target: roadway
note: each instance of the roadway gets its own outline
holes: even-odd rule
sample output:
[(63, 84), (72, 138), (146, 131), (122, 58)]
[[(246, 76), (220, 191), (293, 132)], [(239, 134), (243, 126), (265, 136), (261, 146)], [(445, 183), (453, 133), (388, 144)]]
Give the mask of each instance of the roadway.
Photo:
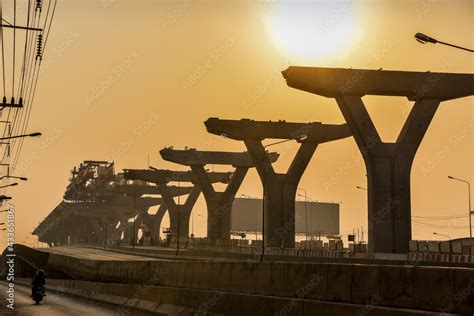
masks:
[(115, 261), (113, 260), (136, 261), (144, 261), (163, 260), (167, 259), (159, 259), (151, 257), (122, 253), (94, 248), (84, 247), (75, 247), (63, 247), (41, 248), (35, 248), (38, 250), (54, 254), (63, 255), (74, 257), (79, 259), (100, 260), (108, 260)]
[(72, 316), (95, 315), (105, 316), (130, 315), (144, 316), (147, 315), (155, 315), (157, 314), (131, 309), (125, 306), (110, 304), (68, 294), (47, 290), (47, 295), (44, 300), (40, 305), (35, 305), (30, 296), (31, 290), (29, 286), (15, 284), (15, 309), (12, 311), (6, 307), (6, 294), (7, 284), (4, 282), (0, 282), (0, 316), (7, 316), (13, 315), (24, 316)]

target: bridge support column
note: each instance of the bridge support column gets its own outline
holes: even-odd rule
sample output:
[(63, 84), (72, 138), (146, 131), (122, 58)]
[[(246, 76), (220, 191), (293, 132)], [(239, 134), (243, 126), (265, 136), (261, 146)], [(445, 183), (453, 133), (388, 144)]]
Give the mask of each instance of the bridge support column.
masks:
[(125, 217), (127, 216), (123, 216), (121, 217), (120, 218), (120, 223), (119, 230), (120, 236), (123, 232), (123, 241), (131, 241), (132, 231), (131, 233), (132, 227), (131, 223), (128, 222), (129, 218)]
[(143, 213), (143, 222), (147, 227), (150, 231), (152, 240), (156, 243), (160, 240), (160, 232), (161, 224), (163, 217), (167, 210), (167, 208), (165, 204), (164, 203), (160, 205), (160, 206), (156, 213), (157, 214), (151, 215), (153, 214), (148, 214), (148, 212)]
[(218, 192), (214, 189), (207, 173), (203, 165), (191, 165), (192, 170), (196, 176), (199, 185), (205, 198), (208, 212), (207, 223), (207, 237), (213, 239), (230, 239), (231, 225), (231, 212), (234, 199), (236, 194), (248, 171), (249, 167), (237, 167), (225, 191), (223, 192)]
[(409, 241), (411, 237), (411, 212), (410, 189), (410, 177), (412, 164), (418, 148), (440, 103), (439, 99), (421, 99), (415, 103), (395, 143), (383, 143), (371, 119), (361, 98), (349, 96), (339, 96), (336, 100), (349, 126), (364, 159), (367, 171), (368, 189), (368, 226), (369, 252), (382, 253), (407, 253)]
[(113, 244), (119, 240), (120, 240), (121, 234), (121, 230), (118, 228), (116, 228), (119, 221), (119, 219), (115, 217), (109, 217), (107, 220), (108, 225), (107, 230), (107, 236), (108, 244)]
[(276, 173), (261, 141), (251, 140), (244, 140), (249, 153), (253, 160), (264, 188), (264, 217), (265, 245), (268, 247), (274, 247), (295, 248), (295, 201), (298, 184), (319, 143), (307, 141), (302, 142), (296, 155), (286, 174), (280, 174)]
[(102, 244), (104, 239), (104, 231), (103, 231), (101, 226), (100, 221), (98, 218), (90, 217), (88, 219), (92, 229), (91, 234), (91, 242), (97, 244)]
[[(170, 221), (170, 229), (174, 236), (185, 237), (189, 237), (189, 228), (190, 216), (192, 209), (196, 202), (201, 192), (201, 190), (198, 186), (194, 186), (192, 190), (188, 196), (184, 204), (179, 205), (175, 201), (172, 193), (170, 189), (166, 183), (157, 183), (158, 188), (159, 187), (162, 198), (168, 210)], [(178, 196), (180, 195), (178, 192)]]

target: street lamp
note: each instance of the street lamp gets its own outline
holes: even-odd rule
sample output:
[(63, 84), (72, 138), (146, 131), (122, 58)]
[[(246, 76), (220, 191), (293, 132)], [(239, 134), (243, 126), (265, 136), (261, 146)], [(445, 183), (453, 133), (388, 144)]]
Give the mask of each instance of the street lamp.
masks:
[(0, 201), (6, 200), (10, 200), (12, 198), (4, 195), (0, 195)]
[(41, 133), (37, 132), (33, 133), (20, 135), (11, 136), (0, 138), (0, 141), (4, 140), (20, 138), (27, 137), (38, 137), (42, 135)]
[(472, 224), (471, 217), (472, 213), (471, 206), (471, 199), (470, 182), (465, 180), (450, 176), (448, 176), (448, 180), (449, 179), (465, 183), (466, 185), (467, 183), (468, 193), (468, 206), (469, 224), (470, 247), (471, 245), (470, 250), (472, 246)]
[(29, 180), (25, 177), (19, 177), (15, 176), (5, 175), (6, 176), (2, 176), (1, 175), (0, 180), (6, 179), (4, 178), (18, 179), (22, 181), (26, 181)]
[(0, 189), (8, 187), (16, 186), (19, 184), (17, 183), (10, 183), (12, 184), (4, 185), (5, 186), (0, 186)]
[(362, 190), (367, 191), (367, 189), (363, 187), (359, 186), (356, 186), (356, 189), (358, 189)]
[(419, 42), (423, 44), (430, 43), (435, 44), (437, 43), (452, 47), (471, 52), (474, 52), (474, 50), (451, 44), (441, 41), (435, 39), (429, 36), (422, 33), (416, 33), (415, 35), (415, 39)]
[(435, 232), (433, 232), (433, 235), (437, 235), (445, 237), (449, 240), (452, 239), (447, 235), (442, 234)]

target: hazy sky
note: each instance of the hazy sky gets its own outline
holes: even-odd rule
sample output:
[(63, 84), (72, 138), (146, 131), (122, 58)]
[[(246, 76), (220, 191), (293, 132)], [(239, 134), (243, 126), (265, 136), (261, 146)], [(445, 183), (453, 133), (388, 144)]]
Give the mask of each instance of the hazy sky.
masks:
[[(245, 150), (242, 143), (207, 134), (203, 122), (210, 117), (306, 122), (345, 123), (334, 100), (289, 88), (279, 72), (289, 65), (470, 73), (474, 71), (473, 54), (437, 45), (421, 45), (412, 38), (416, 32), (424, 32), (436, 38), (474, 48), (474, 1), (446, 0), (400, 1), (264, 1), (59, 0), (50, 40), (45, 56), (29, 130), (43, 132), (42, 138), (27, 140), (15, 174), (28, 177), (29, 181), (8, 190), (16, 207), (16, 239), (23, 243), (36, 225), (61, 201), (72, 167), (87, 159), (114, 160), (118, 172), (123, 168), (146, 168), (149, 155), (151, 165), (161, 168), (186, 169), (160, 160), (158, 150), (166, 146), (181, 148), (185, 146), (208, 150)], [(467, 190), (464, 185), (447, 179), (448, 174), (473, 180), (473, 97), (442, 103), (417, 154), (412, 171), (412, 216), (440, 216), (467, 213)], [(320, 145), (300, 184), (314, 200), (341, 201), (341, 232), (345, 235), (354, 228), (367, 226), (366, 192), (354, 188), (366, 185), (365, 167), (353, 138)], [(387, 140), (395, 139), (407, 115), (410, 104), (406, 99), (391, 97), (364, 98), (382, 137)], [(467, 236), (468, 228), (454, 229), (468, 224), (465, 217), (450, 224), (446, 221), (423, 221), (436, 228), (413, 224), (413, 239), (433, 239), (433, 230), (453, 237)], [(249, 173), (238, 194), (262, 195), (261, 185), (254, 170)], [(283, 153), (276, 170), (286, 169), (297, 148), (296, 143), (287, 143), (271, 148)], [(195, 235), (205, 236), (205, 217), (195, 216)], [(193, 212), (205, 216), (206, 210), (202, 195)]]

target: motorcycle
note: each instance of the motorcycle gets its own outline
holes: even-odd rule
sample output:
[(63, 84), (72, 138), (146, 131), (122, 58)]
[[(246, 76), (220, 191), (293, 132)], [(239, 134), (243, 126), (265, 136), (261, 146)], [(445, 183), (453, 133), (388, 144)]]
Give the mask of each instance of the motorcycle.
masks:
[(42, 301), (45, 294), (44, 293), (44, 288), (38, 286), (34, 286), (32, 292), (32, 298), (35, 302), (37, 306), (41, 301)]

